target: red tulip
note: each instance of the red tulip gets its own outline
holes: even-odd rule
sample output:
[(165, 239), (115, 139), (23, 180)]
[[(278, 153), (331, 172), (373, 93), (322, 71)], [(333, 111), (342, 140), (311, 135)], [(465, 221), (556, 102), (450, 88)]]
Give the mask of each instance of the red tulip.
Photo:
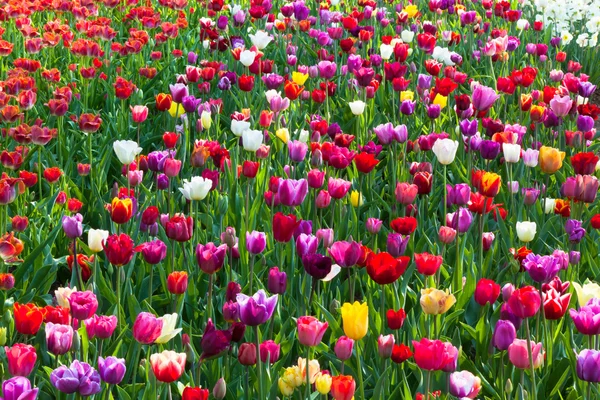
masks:
[(388, 328), (392, 330), (396, 330), (401, 329), (405, 320), (406, 316), (405, 310), (401, 308), (397, 312), (392, 309), (387, 310), (386, 315), (387, 322)]
[(186, 354), (184, 353), (177, 353), (174, 351), (166, 350), (161, 353), (153, 354), (150, 357), (150, 363), (155, 376), (158, 381), (166, 383), (170, 383), (179, 379), (185, 370)]
[(416, 218), (412, 217), (400, 217), (393, 220), (390, 225), (393, 230), (398, 233), (404, 235), (408, 235), (412, 234), (415, 230), (417, 226), (417, 222)]
[(393, 347), (392, 353), (391, 357), (393, 362), (400, 364), (405, 361), (412, 357), (413, 353), (410, 349), (409, 347), (404, 344), (400, 343), (402, 344), (395, 344)]
[(183, 294), (186, 292), (188, 285), (188, 275), (186, 271), (174, 271), (168, 275), (167, 280), (167, 288), (170, 293), (178, 295)]
[(46, 168), (43, 173), (43, 177), (48, 181), (48, 183), (52, 184), (58, 181), (62, 175), (62, 171), (57, 167), (52, 167), (50, 168)]
[(352, 376), (342, 375), (332, 377), (332, 381), (330, 394), (331, 394), (334, 400), (351, 400), (354, 396), (356, 388), (356, 384)]
[(534, 316), (539, 310), (541, 303), (541, 298), (537, 289), (531, 286), (525, 286), (525, 287), (515, 290), (512, 294), (508, 301), (508, 305), (513, 313), (518, 317), (522, 319), (528, 318)]
[(169, 239), (175, 240), (179, 242), (185, 242), (191, 239), (193, 231), (193, 220), (190, 216), (186, 218), (183, 214), (175, 214), (166, 224), (165, 228), (166, 234)]
[(372, 280), (381, 285), (389, 284), (394, 282), (402, 275), (410, 261), (410, 257), (403, 256), (395, 258), (390, 254), (386, 252), (376, 253), (371, 253), (367, 259), (367, 272)]
[(21, 343), (17, 343), (11, 347), (5, 346), (4, 349), (5, 350), (8, 367), (8, 372), (13, 376), (28, 376), (32, 371), (37, 359), (36, 349), (33, 346)]
[(295, 215), (290, 214), (286, 215), (278, 211), (273, 217), (273, 235), (275, 240), (279, 242), (288, 242), (290, 241), (295, 230), (299, 223)]
[(122, 266), (128, 264), (134, 256), (134, 243), (130, 236), (124, 233), (119, 235), (115, 234), (109, 236), (103, 243), (103, 248), (107, 258), (110, 263), (115, 266)]
[(353, 160), (358, 170), (359, 171), (366, 174), (371, 172), (378, 164), (379, 160), (376, 159), (374, 154), (362, 152), (355, 156)]
[(44, 308), (39, 308), (34, 304), (30, 303), (26, 304), (21, 304), (15, 301), (14, 306), (14, 311), (15, 329), (20, 333), (26, 335), (35, 335), (40, 328), (44, 318)]
[(493, 304), (497, 299), (500, 293), (500, 285), (492, 280), (487, 279), (483, 278), (478, 281), (475, 291), (474, 296), (475, 300), (479, 305), (483, 306), (487, 303)]
[(182, 400), (207, 400), (209, 399), (210, 391), (207, 389), (203, 389), (199, 387), (185, 387), (185, 388), (182, 393)]
[(543, 293), (543, 300), (544, 314), (546, 319), (551, 320), (557, 320), (563, 317), (567, 310), (568, 310), (571, 297), (571, 293), (562, 294), (554, 288), (551, 288)]
[(443, 257), (438, 255), (438, 256), (433, 255), (425, 252), (426, 253), (415, 253), (414, 258), (417, 269), (419, 273), (426, 276), (430, 276), (435, 275), (438, 270), (443, 262)]

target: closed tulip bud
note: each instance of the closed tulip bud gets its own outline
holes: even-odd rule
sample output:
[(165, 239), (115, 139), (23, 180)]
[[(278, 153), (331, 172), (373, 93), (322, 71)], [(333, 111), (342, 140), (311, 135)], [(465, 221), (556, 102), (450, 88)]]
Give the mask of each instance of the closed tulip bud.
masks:
[(492, 343), (497, 349), (502, 351), (507, 349), (513, 342), (516, 337), (516, 331), (515, 327), (511, 321), (505, 320), (498, 320), (496, 324), (492, 338)]
[(188, 275), (186, 271), (174, 271), (168, 275), (167, 280), (167, 287), (169, 292), (176, 295), (180, 295), (185, 293), (187, 289), (188, 285)]
[(0, 327), (0, 346), (4, 346), (6, 344), (7, 332), (7, 328), (5, 327)]
[(378, 350), (379, 356), (385, 359), (390, 358), (392, 354), (393, 349), (395, 342), (393, 333), (388, 335), (380, 335), (378, 339)]
[(256, 347), (254, 343), (244, 343), (240, 345), (238, 352), (238, 360), (242, 365), (247, 366), (251, 366), (256, 364)]
[(98, 371), (102, 380), (107, 383), (112, 385), (116, 385), (120, 384), (126, 372), (125, 359), (120, 359), (116, 357), (110, 356), (105, 359), (102, 357), (98, 357)]
[(517, 222), (516, 227), (517, 236), (520, 241), (527, 243), (534, 239), (536, 233), (537, 227), (535, 222), (527, 221)]
[(145, 106), (137, 105), (135, 106), (130, 106), (132, 117), (133, 122), (137, 123), (141, 123), (145, 121), (147, 119), (148, 115), (148, 108)]
[(224, 399), (226, 395), (227, 389), (227, 387), (224, 379), (220, 378), (215, 385), (212, 392), (215, 399), (220, 400)]
[(55, 355), (61, 355), (66, 354), (70, 350), (73, 343), (73, 328), (69, 325), (65, 325), (55, 324), (48, 322), (45, 327), (47, 348), (49, 352)]
[(323, 395), (327, 395), (330, 392), (332, 383), (332, 379), (331, 375), (327, 373), (319, 372), (315, 380), (315, 385), (316, 389), (319, 393)]
[[(520, 369), (526, 369), (530, 368), (530, 359), (528, 355), (528, 344), (527, 340), (515, 339), (512, 344), (508, 348), (508, 354), (510, 362), (516, 367)], [(543, 364), (544, 356), (542, 347), (542, 343), (536, 343), (532, 341), (531, 344), (532, 349), (533, 369), (538, 368)]]
[(274, 267), (269, 270), (268, 283), (268, 288), (269, 292), (276, 294), (284, 294), (286, 290), (287, 284), (287, 274), (283, 271), (279, 271), (279, 267)]

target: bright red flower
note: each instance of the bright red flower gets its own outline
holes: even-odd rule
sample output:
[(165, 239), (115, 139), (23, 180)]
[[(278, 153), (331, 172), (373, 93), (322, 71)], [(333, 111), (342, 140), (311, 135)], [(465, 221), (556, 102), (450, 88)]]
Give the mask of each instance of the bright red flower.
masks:
[(193, 231), (193, 220), (190, 216), (186, 218), (183, 214), (175, 214), (166, 224), (165, 228), (166, 234), (169, 239), (175, 240), (179, 242), (185, 242), (191, 239)]
[(378, 164), (380, 162), (376, 158), (374, 154), (366, 153), (367, 152), (362, 152), (355, 156), (353, 160), (355, 164), (357, 169), (361, 172), (366, 174), (371, 172)]
[(331, 389), (330, 393), (334, 400), (351, 400), (354, 396), (356, 388), (356, 383), (353, 377), (348, 375), (341, 375), (332, 377)]
[(414, 355), (413, 354), (413, 353), (407, 345), (400, 343), (402, 344), (395, 344), (393, 347), (392, 353), (391, 357), (393, 362), (400, 364), (407, 360)]
[(571, 163), (573, 167), (575, 174), (584, 175), (590, 175), (594, 173), (597, 162), (598, 164), (599, 157), (595, 153), (591, 152), (580, 152), (570, 157)]
[(297, 83), (287, 80), (284, 85), (284, 90), (285, 96), (291, 100), (296, 100), (302, 93), (304, 89), (304, 87), (299, 85)]
[(571, 297), (571, 293), (562, 294), (554, 288), (551, 288), (543, 293), (543, 305), (545, 318), (549, 320), (557, 320), (563, 317), (567, 310), (568, 310)]
[(57, 167), (49, 167), (51, 168), (46, 168), (43, 173), (44, 178), (48, 181), (48, 183), (52, 184), (58, 181), (62, 175), (62, 171)]
[(291, 239), (295, 229), (299, 225), (300, 221), (297, 221), (296, 216), (292, 214), (286, 215), (278, 211), (273, 217), (273, 236), (276, 241), (281, 242), (289, 242)]
[(418, 188), (418, 194), (422, 195), (430, 193), (432, 188), (433, 175), (426, 171), (419, 171), (414, 174), (413, 178), (413, 182)]
[(155, 97), (156, 103), (156, 107), (158, 111), (166, 111), (170, 109), (172, 102), (172, 98), (170, 94), (160, 93)]
[(245, 92), (249, 92), (253, 90), (255, 77), (251, 75), (241, 75), (238, 79), (238, 83), (240, 90), (244, 91)]
[(417, 222), (416, 218), (412, 217), (400, 217), (393, 220), (390, 225), (393, 230), (397, 233), (404, 235), (409, 235), (413, 233), (417, 227)]
[(47, 306), (43, 308), (45, 313), (44, 320), (45, 323), (51, 322), (55, 324), (70, 325), (71, 322), (70, 309), (65, 307), (57, 306), (56, 307), (52, 306)]
[(600, 214), (595, 214), (591, 219), (591, 226), (595, 229), (600, 229)]
[(515, 290), (508, 300), (508, 305), (513, 313), (518, 317), (522, 319), (528, 318), (534, 316), (539, 310), (541, 303), (541, 298), (538, 290), (532, 286), (525, 286), (525, 287)]
[(134, 256), (134, 243), (130, 236), (122, 232), (120, 235), (114, 234), (109, 236), (103, 243), (103, 248), (107, 258), (110, 263), (115, 266), (122, 266), (128, 264)]
[(133, 214), (133, 202), (131, 198), (120, 199), (116, 196), (112, 201), (110, 208), (111, 217), (112, 221), (118, 224), (123, 224), (129, 221)]
[(401, 329), (405, 320), (406, 316), (405, 310), (401, 308), (397, 312), (392, 309), (388, 309), (386, 313), (387, 324), (389, 329), (394, 330)]
[(389, 284), (395, 282), (404, 272), (410, 262), (410, 257), (404, 256), (394, 258), (390, 253), (384, 252), (379, 253), (371, 253), (367, 259), (367, 272), (372, 280), (381, 285)]
[(433, 255), (429, 253), (425, 252), (425, 253), (414, 253), (414, 259), (417, 269), (419, 273), (426, 276), (430, 276), (435, 275), (438, 270), (443, 262), (443, 257), (440, 255)]
[(207, 389), (203, 389), (199, 387), (185, 387), (182, 394), (182, 400), (208, 400), (210, 395), (210, 391)]
[(26, 304), (21, 304), (15, 301), (14, 306), (14, 313), (15, 329), (20, 333), (26, 335), (35, 335), (39, 330), (44, 319), (44, 308), (39, 308), (34, 304), (30, 303)]
[(492, 280), (483, 278), (478, 281), (475, 291), (474, 296), (475, 300), (479, 305), (483, 306), (487, 303), (493, 304), (497, 299), (500, 293), (501, 288), (499, 284)]

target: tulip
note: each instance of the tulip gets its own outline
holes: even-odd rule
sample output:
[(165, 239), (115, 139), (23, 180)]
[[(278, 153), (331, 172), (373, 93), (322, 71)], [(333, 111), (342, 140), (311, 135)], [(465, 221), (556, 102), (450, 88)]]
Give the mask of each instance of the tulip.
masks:
[(367, 273), (372, 280), (381, 285), (391, 284), (399, 279), (406, 269), (410, 261), (410, 257), (402, 256), (395, 258), (390, 253), (382, 252), (375, 254), (373, 253), (368, 255), (366, 260), (367, 268)]
[(4, 346), (8, 368), (8, 372), (13, 376), (21, 376), (26, 377), (31, 373), (35, 365), (37, 358), (36, 350), (33, 346), (21, 343), (15, 343), (12, 347)]
[(67, 353), (71, 348), (73, 337), (73, 328), (69, 325), (52, 324), (52, 322), (48, 322), (45, 327), (47, 348), (49, 352), (55, 355), (62, 355)]
[(325, 395), (329, 393), (331, 389), (332, 383), (332, 376), (327, 373), (319, 372), (316, 377), (315, 380), (315, 387), (318, 392), (323, 395)]
[(521, 147), (519, 144), (503, 143), (502, 148), (505, 160), (508, 163), (516, 163), (520, 160)]
[(254, 130), (246, 129), (242, 134), (243, 147), (245, 151), (256, 152), (263, 143), (264, 135), (262, 131), (258, 130)]
[(69, 297), (69, 303), (71, 311), (72, 316), (76, 319), (83, 320), (90, 318), (96, 311), (98, 307), (98, 302), (96, 296), (93, 292), (89, 291), (82, 292), (76, 292), (72, 293)]
[(187, 289), (188, 285), (188, 275), (186, 271), (174, 271), (167, 276), (167, 288), (169, 292), (176, 295), (180, 295), (185, 293)]
[(232, 337), (232, 330), (217, 330), (214, 325), (211, 319), (209, 318), (202, 337), (201, 344), (202, 349), (201, 360), (214, 358), (229, 350)]
[(330, 255), (339, 266), (347, 268), (354, 266), (357, 262), (361, 254), (360, 245), (356, 242), (339, 241), (332, 244), (328, 251)]
[(111, 235), (103, 242), (103, 248), (107, 258), (110, 263), (118, 267), (128, 264), (134, 256), (134, 243), (130, 236), (124, 233), (118, 235), (117, 234)]
[(475, 300), (479, 305), (483, 306), (488, 303), (491, 304), (495, 303), (500, 293), (500, 287), (497, 283), (492, 280), (487, 279), (483, 278), (478, 281), (475, 291), (474, 296)]
[(331, 389), (330, 393), (334, 400), (350, 400), (354, 398), (354, 394), (356, 389), (356, 383), (352, 376), (343, 375), (340, 375), (332, 377)]
[(141, 252), (143, 257), (146, 262), (152, 265), (158, 264), (164, 260), (166, 256), (167, 252), (167, 248), (166, 244), (159, 239), (155, 239), (155, 240), (141, 244), (135, 248), (135, 252)]
[(422, 338), (419, 342), (413, 340), (412, 342), (414, 350), (414, 358), (415, 362), (419, 368), (429, 371), (436, 371), (441, 370), (449, 364), (454, 363), (454, 355), (448, 354), (445, 343), (438, 340), (430, 340), (426, 338)]
[(183, 196), (189, 201), (195, 200), (198, 201), (205, 199), (212, 187), (213, 183), (210, 179), (206, 179), (202, 177), (195, 176), (189, 181), (185, 179), (183, 181), (183, 187), (179, 189)]
[(103, 250), (103, 242), (109, 237), (109, 232), (104, 230), (89, 229), (88, 234), (88, 246), (91, 251), (96, 253)]
[(575, 289), (578, 299), (578, 303), (580, 307), (586, 306), (591, 299), (600, 299), (600, 285), (594, 282), (586, 281), (583, 286), (576, 282), (572, 282), (573, 286)]
[(516, 331), (515, 327), (511, 321), (501, 319), (497, 321), (492, 338), (492, 342), (495, 347), (499, 350), (507, 350), (510, 345), (512, 344), (516, 337)]
[(321, 341), (326, 331), (328, 326), (328, 322), (321, 322), (314, 317), (310, 316), (304, 316), (297, 319), (298, 338), (299, 342), (303, 345), (313, 347), (318, 345)]
[(533, 240), (535, 236), (537, 227), (535, 222), (528, 221), (516, 222), (516, 232), (518, 237), (520, 241), (527, 243)]
[(511, 295), (507, 302), (510, 309), (516, 316), (522, 319), (528, 318), (534, 316), (540, 308), (541, 302), (541, 298), (538, 290), (531, 286), (525, 286), (525, 287), (515, 290)]
[(236, 295), (236, 299), (240, 307), (240, 320), (245, 324), (249, 326), (257, 326), (266, 322), (271, 318), (278, 300), (278, 295), (268, 297), (264, 290), (261, 289), (251, 297), (241, 293)]
[(83, 321), (85, 325), (88, 338), (91, 339), (95, 338), (106, 339), (111, 337), (117, 325), (117, 317), (113, 315), (109, 316), (100, 316), (95, 314), (90, 318)]
[(262, 232), (254, 231), (251, 233), (246, 232), (246, 248), (249, 253), (254, 254), (260, 254), (265, 249), (266, 245), (266, 235)]
[(254, 343), (244, 343), (239, 347), (238, 354), (238, 360), (242, 365), (247, 366), (256, 365), (256, 347)]
[(549, 174), (553, 174), (557, 171), (562, 167), (562, 162), (565, 156), (565, 152), (560, 151), (557, 149), (545, 146), (542, 146), (539, 151), (539, 164), (541, 168), (542, 172)]
[(334, 178), (330, 177), (328, 183), (327, 193), (335, 199), (342, 199), (348, 192), (352, 183), (340, 178)]
[(432, 147), (432, 150), (436, 156), (441, 165), (449, 165), (454, 161), (458, 147), (458, 142), (454, 140), (448, 139), (439, 139), (435, 141)]
[(571, 297), (571, 293), (566, 293), (561, 295), (556, 289), (552, 288), (544, 292), (542, 296), (543, 298), (543, 306), (545, 318), (549, 320), (557, 320), (563, 317), (568, 309)]
[(299, 224), (295, 215), (290, 214), (286, 215), (278, 211), (273, 217), (273, 236), (276, 241), (286, 243), (290, 241), (292, 237), (294, 231)]
[(295, 180), (291, 179), (281, 179), (278, 189), (278, 193), (281, 204), (285, 206), (294, 207), (300, 206), (304, 200), (308, 192), (308, 183), (306, 179)]
[(200, 387), (188, 387), (183, 388), (182, 396), (182, 400), (208, 400), (210, 393), (209, 389), (204, 389)]
[(367, 334), (368, 326), (368, 306), (366, 302), (361, 304), (357, 300), (353, 303), (344, 303), (341, 308), (341, 312), (344, 332), (347, 337), (356, 340), (360, 340)]
[(32, 389), (30, 381), (26, 378), (21, 376), (16, 376), (6, 380), (2, 384), (2, 391), (5, 400), (34, 400), (37, 398), (39, 389), (37, 388)]
[(529, 274), (532, 279), (537, 282), (544, 282), (546, 283), (550, 281), (557, 275), (561, 268), (561, 265), (558, 261), (557, 257), (553, 256), (540, 256), (530, 252), (521, 263), (523, 267)]
[(283, 271), (279, 271), (279, 267), (274, 267), (269, 270), (268, 283), (268, 289), (271, 293), (278, 294), (284, 294), (286, 290), (287, 284), (287, 274)]
[(357, 101), (349, 102), (348, 104), (353, 115), (357, 116), (363, 114), (363, 113), (365, 109), (366, 103), (360, 100), (355, 100)]
[(105, 359), (102, 357), (98, 357), (98, 369), (101, 380), (109, 384), (118, 385), (122, 380), (126, 371), (125, 359), (121, 359), (113, 356), (110, 356)]
[(273, 364), (279, 360), (280, 354), (280, 345), (271, 340), (268, 340), (260, 344), (259, 349), (260, 356), (262, 363), (266, 363), (268, 359), (270, 364)]
[(455, 296), (449, 292), (449, 290), (444, 291), (434, 288), (421, 289), (421, 294), (420, 303), (424, 313), (432, 315), (437, 315), (446, 313), (456, 302)]
[(78, 393), (82, 396), (90, 396), (101, 392), (101, 379), (99, 374), (93, 367), (86, 363), (75, 359), (69, 367), (63, 365), (54, 370), (50, 375), (50, 380), (53, 386), (65, 394)]
[[(512, 344), (508, 348), (508, 356), (511, 363), (516, 367), (522, 369), (526, 369), (530, 368), (530, 360), (528, 354), (528, 345), (527, 340), (515, 339)], [(542, 343), (531, 342), (531, 346), (533, 362), (533, 368), (539, 368), (543, 364), (544, 356), (542, 347)]]
[(577, 356), (576, 371), (578, 378), (584, 381), (592, 383), (596, 383), (600, 382), (600, 351), (591, 349), (582, 349)]
[(15, 301), (14, 306), (14, 319), (16, 332), (26, 335), (35, 335), (40, 328), (43, 321), (43, 309), (39, 308), (35, 305), (31, 303), (25, 304), (21, 304)]
[(435, 275), (438, 270), (442, 264), (443, 260), (442, 256), (437, 256), (424, 252), (426, 253), (414, 253), (414, 261), (417, 267), (417, 271), (421, 274), (426, 276), (430, 276)]
[(199, 267), (204, 272), (208, 274), (213, 274), (222, 268), (227, 250), (227, 244), (222, 244), (217, 247), (211, 242), (205, 245), (199, 244), (196, 249), (196, 256)]
[(600, 334), (600, 314), (590, 306), (584, 306), (579, 309), (579, 311), (572, 309), (569, 310), (571, 318), (572, 318), (575, 326), (579, 332), (585, 335), (596, 335)]
[(177, 353), (173, 351), (166, 350), (161, 353), (153, 354), (150, 357), (150, 363), (154, 374), (157, 380), (161, 382), (170, 383), (179, 379), (185, 370), (186, 354), (184, 353)]
[(224, 399), (226, 395), (226, 387), (227, 387), (224, 379), (223, 378), (219, 378), (219, 379), (213, 388), (213, 396), (218, 400)]
[(165, 227), (165, 232), (168, 238), (180, 242), (185, 242), (191, 239), (193, 231), (193, 221), (192, 217), (186, 217), (182, 214), (176, 214), (168, 220)]
[(473, 90), (472, 97), (472, 103), (474, 108), (479, 111), (485, 111), (489, 110), (500, 96), (492, 88), (478, 84), (476, 84)]
[(378, 339), (378, 352), (379, 356), (385, 359), (390, 358), (392, 355), (392, 353), (395, 342), (393, 333), (388, 335), (380, 335)]
[(83, 224), (82, 226), (83, 216), (78, 213), (72, 217), (65, 215), (62, 219), (62, 227), (64, 231), (66, 236), (71, 239), (74, 239), (81, 236), (83, 232)]
[(413, 203), (418, 193), (418, 189), (417, 185), (401, 182), (396, 185), (395, 193), (396, 201), (401, 204), (407, 205)]
[(141, 312), (137, 317), (133, 325), (132, 332), (135, 340), (142, 344), (153, 344), (160, 335), (163, 327), (164, 321), (147, 312)]
[(128, 140), (120, 141), (118, 140), (113, 143), (113, 148), (116, 155), (120, 162), (124, 165), (128, 165), (132, 163), (137, 155), (143, 150), (136, 142)]
[(481, 379), (468, 371), (462, 371), (458, 372), (453, 372), (449, 377), (449, 388), (452, 395), (462, 399), (475, 399), (481, 390)]
[(140, 105), (133, 106), (135, 107), (130, 106), (130, 109), (132, 114), (132, 118), (133, 122), (137, 123), (141, 123), (145, 121), (147, 119), (148, 115), (148, 107)]

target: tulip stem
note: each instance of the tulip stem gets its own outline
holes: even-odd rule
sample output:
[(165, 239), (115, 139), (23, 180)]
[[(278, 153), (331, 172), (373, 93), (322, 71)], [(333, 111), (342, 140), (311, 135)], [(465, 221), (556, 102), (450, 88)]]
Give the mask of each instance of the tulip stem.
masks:
[[(249, 291), (250, 293), (254, 293), (253, 291), (254, 271), (254, 265), (255, 261), (254, 256), (253, 254), (250, 254), (250, 284)], [(280, 267), (283, 268), (283, 266)]]
[(588, 381), (587, 384), (587, 395), (586, 399), (589, 400), (591, 400), (592, 399), (591, 394), (592, 387), (592, 383)]
[(432, 371), (428, 370), (426, 376), (426, 380), (425, 395), (425, 399), (428, 400), (429, 400), (430, 396), (429, 397), (430, 390), (431, 376), (431, 372)]
[(119, 331), (121, 330), (122, 322), (120, 310), (121, 304), (121, 272), (119, 267), (118, 266), (115, 270), (117, 276), (116, 277), (116, 282), (117, 304), (117, 310), (118, 321)]
[(168, 396), (169, 400), (173, 400), (171, 386), (172, 385), (168, 384)]
[(154, 266), (153, 264), (149, 264), (150, 268), (149, 282), (148, 295), (148, 302), (151, 309), (152, 306), (153, 286), (153, 278)]
[(258, 326), (254, 326), (254, 330), (256, 343), (256, 362), (258, 381), (258, 396), (259, 400), (264, 398), (262, 394), (262, 365), (260, 355), (260, 345), (259, 328)]
[(527, 318), (525, 322), (526, 324), (526, 329), (527, 339), (528, 351), (529, 361), (531, 372), (532, 387), (533, 399), (537, 399), (537, 392), (535, 378), (534, 364), (533, 361), (532, 350), (531, 337), (529, 325), (529, 321)]
[(307, 347), (306, 352), (305, 375), (306, 373), (306, 396), (305, 396), (307, 400), (310, 400), (311, 391), (310, 382), (310, 372), (309, 368), (310, 354), (310, 346), (305, 346)]
[[(447, 205), (447, 197), (448, 193), (447, 192), (447, 165), (444, 165), (443, 172), (444, 178), (443, 195), (444, 193), (443, 209), (443, 213), (441, 223), (442, 226), (446, 226)], [(458, 226), (458, 221), (457, 224)]]
[(212, 313), (212, 298), (213, 290), (214, 278), (214, 274), (209, 274), (209, 286), (208, 290), (207, 309), (207, 321), (211, 319)]
[(42, 199), (42, 150), (42, 146), (38, 146), (38, 170), (39, 178), (38, 176), (39, 192), (39, 198)]
[(359, 344), (357, 340), (356, 345), (357, 368), (358, 376), (360, 396), (359, 399), (366, 399), (365, 395), (364, 394), (364, 387), (362, 371), (360, 352), (360, 342)]

